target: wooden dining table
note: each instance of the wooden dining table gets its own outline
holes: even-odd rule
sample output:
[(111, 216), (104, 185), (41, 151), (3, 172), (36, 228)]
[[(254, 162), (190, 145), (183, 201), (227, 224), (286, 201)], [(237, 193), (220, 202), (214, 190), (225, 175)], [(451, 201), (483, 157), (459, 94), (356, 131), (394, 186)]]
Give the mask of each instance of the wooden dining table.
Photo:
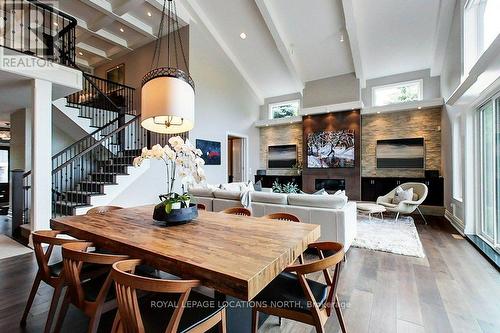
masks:
[[(243, 301), (250, 301), (289, 265), (295, 262), (299, 255), (305, 251), (308, 245), (320, 238), (320, 226), (312, 224), (289, 222), (211, 212), (201, 210), (198, 217), (189, 223), (170, 227), (161, 226), (152, 219), (153, 205), (121, 209), (98, 215), (86, 215), (52, 218), (51, 223), (52, 229), (63, 230), (71, 236), (93, 242), (96, 246), (141, 259), (152, 266), (185, 279), (198, 279), (205, 286), (213, 289), (220, 294), (227, 295)], [(246, 327), (238, 331), (247, 331)]]

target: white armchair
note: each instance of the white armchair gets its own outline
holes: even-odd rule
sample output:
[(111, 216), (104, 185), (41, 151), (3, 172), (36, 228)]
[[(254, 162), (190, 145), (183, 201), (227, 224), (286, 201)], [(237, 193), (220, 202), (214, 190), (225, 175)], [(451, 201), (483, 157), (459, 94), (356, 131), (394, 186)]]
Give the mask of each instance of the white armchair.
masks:
[(393, 204), (393, 199), (395, 195), (396, 189), (394, 189), (386, 195), (378, 197), (377, 204), (384, 206), (387, 209), (385, 210), (397, 213), (396, 218), (396, 222), (398, 219), (400, 214), (410, 214), (417, 210), (424, 220), (425, 224), (428, 224), (424, 216), (420, 210), (419, 205), (426, 199), (428, 192), (428, 188), (425, 184), (421, 183), (404, 183), (399, 186), (405, 190), (413, 188), (413, 200), (406, 200), (402, 201), (397, 204)]

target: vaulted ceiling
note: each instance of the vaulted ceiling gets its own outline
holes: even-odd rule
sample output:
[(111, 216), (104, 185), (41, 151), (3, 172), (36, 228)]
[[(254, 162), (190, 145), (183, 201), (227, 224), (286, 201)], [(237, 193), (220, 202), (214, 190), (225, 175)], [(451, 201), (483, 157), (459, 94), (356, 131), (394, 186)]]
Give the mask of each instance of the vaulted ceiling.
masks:
[[(367, 79), (430, 68), (432, 75), (440, 75), (445, 46), (449, 32), (455, 0), (286, 0), (176, 0), (183, 26), (192, 20), (199, 21), (205, 25), (260, 99), (302, 91), (305, 82), (353, 72), (360, 80), (362, 87)], [(78, 22), (78, 63), (88, 66), (95, 66), (115, 57), (120, 56), (154, 40), (158, 26), (163, 0), (63, 0), (56, 3), (61, 10), (77, 18)], [(247, 34), (245, 39), (240, 38), (241, 33)]]

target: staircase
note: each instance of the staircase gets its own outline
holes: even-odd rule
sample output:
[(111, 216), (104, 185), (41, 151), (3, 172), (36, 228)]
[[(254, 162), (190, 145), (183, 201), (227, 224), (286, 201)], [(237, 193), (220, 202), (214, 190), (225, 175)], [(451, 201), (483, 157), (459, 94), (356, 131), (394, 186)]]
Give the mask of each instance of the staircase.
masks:
[[(52, 208), (53, 216), (75, 215), (93, 206), (93, 202), (99, 197), (106, 196), (108, 191), (116, 191), (125, 178), (134, 172), (133, 159), (140, 154), (143, 147), (150, 147), (156, 144), (166, 145), (171, 136), (147, 131), (140, 126), (140, 114), (135, 113), (134, 102), (135, 89), (93, 76), (84, 74), (84, 86), (83, 90), (67, 97), (66, 106), (78, 109), (78, 116), (90, 120), (91, 125), (95, 130), (52, 157)], [(31, 173), (27, 172), (24, 176), (23, 182), (24, 196), (24, 223), (29, 223), (30, 198), (31, 190)]]

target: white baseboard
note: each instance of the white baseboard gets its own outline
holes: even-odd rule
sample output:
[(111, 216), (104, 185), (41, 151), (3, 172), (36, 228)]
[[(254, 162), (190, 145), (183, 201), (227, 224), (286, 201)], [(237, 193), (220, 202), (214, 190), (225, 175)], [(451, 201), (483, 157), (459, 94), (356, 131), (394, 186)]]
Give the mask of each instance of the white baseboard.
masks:
[(445, 217), (458, 232), (463, 236), (465, 236), (464, 231), (465, 226), (462, 220), (461, 220), (454, 215), (449, 211), (446, 208), (445, 213)]

